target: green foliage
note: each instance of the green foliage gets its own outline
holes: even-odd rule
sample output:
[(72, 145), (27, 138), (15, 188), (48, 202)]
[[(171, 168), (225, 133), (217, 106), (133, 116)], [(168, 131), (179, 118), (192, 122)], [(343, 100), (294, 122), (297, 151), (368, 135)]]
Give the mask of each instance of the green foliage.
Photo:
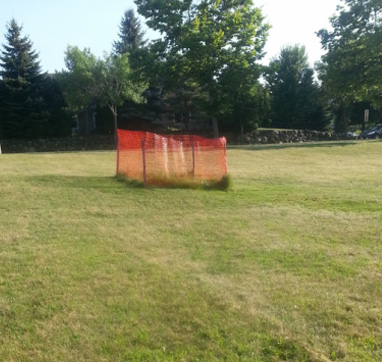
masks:
[(113, 43), (113, 55), (128, 55), (131, 71), (132, 69), (132, 74), (136, 82), (141, 82), (145, 65), (149, 63), (148, 51), (145, 45), (146, 43), (139, 19), (136, 16), (133, 9), (130, 9), (125, 12), (120, 25), (119, 40)]
[(132, 76), (129, 61), (127, 54), (116, 56), (105, 56), (104, 60), (98, 59), (92, 75), (96, 86), (96, 96), (102, 105), (107, 105), (114, 112), (118, 106), (122, 105), (125, 100), (129, 100), (136, 103), (142, 103), (142, 94), (146, 86), (146, 83), (137, 83), (132, 80)]
[(130, 9), (125, 12), (120, 25), (120, 31), (119, 36), (120, 40), (113, 43), (113, 50), (114, 54), (122, 55), (128, 53), (130, 53), (142, 47), (145, 43), (143, 39), (144, 33), (141, 29), (141, 25), (137, 17), (136, 17), (133, 9)]
[(382, 90), (381, 54), (382, 50), (382, 2), (374, 0), (341, 0), (343, 5), (339, 7), (336, 15), (331, 18), (332, 31), (323, 29), (318, 32), (323, 48), (328, 51), (323, 57), (323, 63), (320, 68), (321, 72), (321, 77), (328, 87), (334, 94), (343, 96), (347, 93), (347, 97), (373, 100), (381, 105), (380, 97)]
[[(152, 57), (156, 65), (156, 72), (170, 90), (186, 86), (197, 91), (203, 111), (214, 120), (214, 132), (216, 137), (218, 131), (216, 118), (220, 116), (224, 105), (221, 101), (227, 91), (222, 84), (222, 79), (227, 67), (232, 71), (240, 71), (244, 69), (250, 69), (260, 57), (267, 35), (269, 26), (263, 23), (263, 17), (259, 8), (254, 7), (252, 0), (230, 0), (218, 1), (212, 0), (194, 1), (190, 0), (169, 2), (162, 0), (153, 2), (149, 0), (136, 0), (138, 10), (147, 20), (147, 25), (153, 29), (161, 33), (161, 38), (155, 41), (150, 48)], [(245, 97), (247, 93), (241, 91), (241, 85), (239, 80), (230, 86), (230, 90)]]
[(272, 119), (272, 126), (276, 127), (285, 128), (324, 130), (327, 126), (329, 121), (318, 85), (314, 82), (313, 75), (313, 70), (309, 67), (307, 55), (305, 51), (305, 47), (296, 46), (283, 47), (279, 56), (271, 61), (269, 67), (266, 69), (265, 76), (271, 99)]
[(239, 126), (248, 131), (257, 128), (259, 124), (263, 124), (269, 116), (270, 110), (269, 93), (258, 81), (260, 70), (256, 64), (253, 64), (247, 68), (238, 67), (234, 64), (230, 64), (223, 70), (219, 86), (221, 90), (219, 97), (220, 109), (220, 113), (219, 117), (223, 129), (238, 131)]
[(6, 44), (3, 44), (3, 49), (0, 58), (0, 75), (2, 79), (1, 85), (0, 126), (1, 136), (7, 138), (19, 137), (24, 138), (38, 137), (44, 135), (49, 115), (42, 95), (43, 91), (45, 75), (41, 73), (41, 69), (38, 59), (38, 54), (32, 49), (33, 45), (27, 36), (22, 37), (22, 27), (18, 25), (13, 18), (7, 26), (7, 33), (5, 34)]
[(326, 90), (335, 101), (336, 105), (336, 111), (341, 115), (337, 118), (341, 128), (346, 129), (348, 118), (348, 108), (351, 101), (370, 101), (378, 107), (382, 107), (382, 67), (381, 63), (382, 49), (382, 3), (378, 0), (341, 0), (343, 5), (338, 7), (338, 11), (331, 19), (332, 30), (323, 29), (318, 32), (322, 45), (326, 52), (318, 66), (319, 76)]
[(59, 82), (54, 75), (50, 76), (47, 76), (44, 82), (43, 95), (49, 115), (49, 122), (46, 126), (45, 131), (46, 136), (50, 137), (67, 136), (71, 135), (72, 131), (72, 127), (73, 113), (70, 111), (66, 102), (64, 94), (60, 86)]
[(4, 131), (1, 130), (4, 128), (4, 122), (3, 117), (5, 110), (5, 103), (6, 99), (5, 94), (5, 88), (4, 83), (0, 76), (0, 139), (2, 136)]
[(142, 103), (143, 101), (142, 93), (146, 87), (146, 84), (142, 82), (138, 82), (133, 78), (129, 63), (128, 55), (125, 54), (120, 56), (106, 56), (103, 60), (99, 59), (93, 73), (93, 76), (96, 83), (96, 97), (100, 104), (108, 106), (112, 113), (114, 118), (114, 128), (115, 144), (117, 144), (117, 123), (118, 107), (122, 105), (125, 101), (131, 101), (137, 103)]
[(142, 93), (146, 86), (143, 82), (138, 82), (133, 78), (129, 63), (128, 54), (111, 56), (105, 56), (104, 59), (97, 58), (87, 49), (81, 50), (76, 47), (69, 46), (66, 53), (65, 62), (67, 69), (60, 74), (58, 76), (63, 87), (69, 103), (73, 109), (79, 110), (83, 108), (87, 108), (92, 101), (98, 101), (101, 106), (107, 106), (112, 112), (114, 119), (114, 134), (116, 138), (118, 107), (128, 100), (139, 103), (143, 101), (142, 97)]
[(95, 56), (86, 48), (82, 50), (75, 46), (68, 46), (65, 55), (65, 61), (66, 69), (56, 75), (61, 85), (64, 90), (66, 99), (71, 109), (78, 111), (88, 106), (92, 101), (95, 98), (97, 89), (95, 80), (93, 75), (97, 60)]

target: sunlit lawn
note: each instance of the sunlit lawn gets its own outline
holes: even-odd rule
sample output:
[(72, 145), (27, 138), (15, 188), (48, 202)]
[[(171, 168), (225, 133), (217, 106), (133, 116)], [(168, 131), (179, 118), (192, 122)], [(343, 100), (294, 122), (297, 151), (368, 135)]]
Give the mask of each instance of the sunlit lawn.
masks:
[(349, 142), (245, 147), (228, 149), (228, 165), (234, 184), (230, 192), (198, 190), (131, 187), (115, 178), (115, 154), (111, 152), (0, 155), (0, 361), (329, 361), (382, 361), (382, 141)]

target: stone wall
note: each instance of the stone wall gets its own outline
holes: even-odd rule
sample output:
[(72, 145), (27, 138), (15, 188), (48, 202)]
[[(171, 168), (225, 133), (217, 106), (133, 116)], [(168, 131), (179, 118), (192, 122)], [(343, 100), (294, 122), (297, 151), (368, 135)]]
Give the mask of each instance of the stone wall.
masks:
[(264, 130), (260, 131), (252, 131), (251, 133), (245, 134), (242, 142), (240, 136), (234, 135), (226, 135), (228, 144), (238, 144), (242, 143), (246, 144), (267, 144), (290, 143), (308, 142), (323, 141), (332, 141), (352, 139), (345, 134), (338, 134), (327, 132), (322, 132), (306, 130), (288, 130), (284, 131), (268, 130)]
[(90, 135), (88, 136), (77, 136), (56, 138), (34, 139), (25, 140), (21, 139), (17, 139), (1, 140), (1, 147), (2, 153), (14, 153), (37, 152), (52, 152), (96, 150), (111, 150), (115, 149), (114, 144), (114, 136), (96, 135)]

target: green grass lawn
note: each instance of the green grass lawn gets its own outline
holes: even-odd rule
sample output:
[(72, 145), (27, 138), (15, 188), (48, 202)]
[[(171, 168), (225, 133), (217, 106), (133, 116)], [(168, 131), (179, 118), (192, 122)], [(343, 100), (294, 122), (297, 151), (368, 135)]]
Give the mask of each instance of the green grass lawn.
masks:
[(135, 188), (115, 178), (115, 152), (0, 155), (0, 361), (378, 361), (382, 360), (382, 141), (350, 142), (238, 147), (228, 149), (228, 165), (234, 184), (230, 192), (181, 189)]

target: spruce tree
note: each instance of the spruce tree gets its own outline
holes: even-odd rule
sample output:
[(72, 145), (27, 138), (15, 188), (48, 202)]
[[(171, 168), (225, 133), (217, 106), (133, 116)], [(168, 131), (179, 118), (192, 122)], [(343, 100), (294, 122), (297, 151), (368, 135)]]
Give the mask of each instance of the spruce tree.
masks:
[(33, 45), (27, 36), (21, 36), (22, 27), (18, 25), (13, 18), (7, 26), (7, 33), (5, 34), (6, 42), (3, 46), (0, 57), (0, 75), (2, 79), (0, 130), (2, 138), (28, 138), (44, 136), (48, 116), (42, 95), (45, 75), (41, 73), (41, 68), (38, 59), (38, 54), (32, 49)]
[(265, 73), (265, 78), (270, 95), (272, 115), (272, 126), (279, 128), (309, 129), (318, 130), (324, 130), (328, 125), (329, 121), (320, 88), (314, 80), (314, 72), (308, 63), (308, 57), (303, 46), (296, 45), (284, 47), (278, 56), (272, 59)]
[(141, 29), (141, 25), (139, 19), (136, 17), (133, 9), (128, 9), (125, 13), (121, 21), (120, 30), (119, 36), (120, 40), (113, 43), (114, 53), (117, 54), (122, 55), (126, 53), (130, 53), (144, 45), (144, 41), (143, 39), (144, 33)]

